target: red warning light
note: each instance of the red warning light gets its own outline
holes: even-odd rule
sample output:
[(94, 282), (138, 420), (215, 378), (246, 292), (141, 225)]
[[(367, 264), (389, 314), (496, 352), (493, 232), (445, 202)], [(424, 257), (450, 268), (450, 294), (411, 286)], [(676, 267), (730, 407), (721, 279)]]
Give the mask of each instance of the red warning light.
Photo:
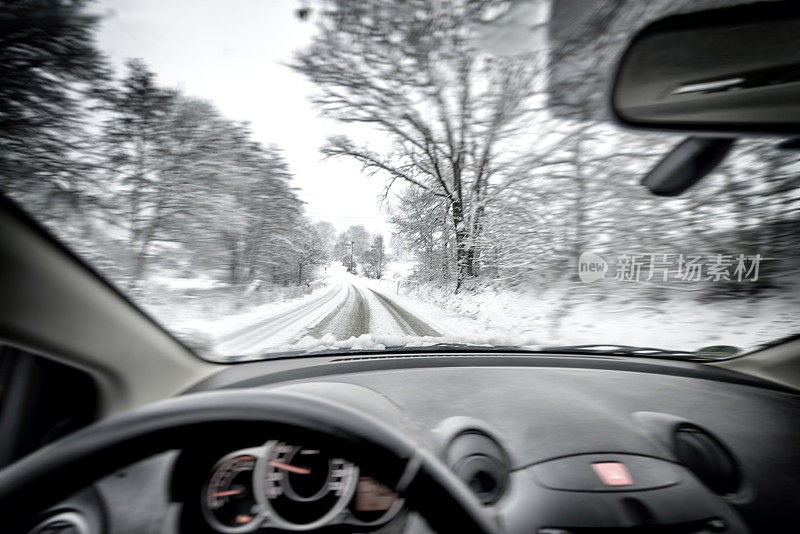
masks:
[(624, 464), (617, 462), (602, 462), (591, 464), (591, 467), (602, 483), (608, 486), (627, 486), (633, 484), (633, 480), (628, 470)]

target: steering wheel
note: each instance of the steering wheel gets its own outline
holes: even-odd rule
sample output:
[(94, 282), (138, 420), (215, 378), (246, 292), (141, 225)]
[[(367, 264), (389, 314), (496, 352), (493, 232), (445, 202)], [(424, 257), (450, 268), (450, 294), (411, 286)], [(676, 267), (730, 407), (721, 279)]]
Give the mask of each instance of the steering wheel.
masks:
[(304, 393), (255, 390), (230, 390), (189, 394), (159, 402), (95, 423), (44, 447), (0, 471), (0, 515), (6, 532), (21, 528), (35, 515), (102, 477), (137, 461), (167, 450), (198, 446), (204, 437), (231, 425), (245, 426), (251, 431), (275, 432), (277, 428), (317, 434), (348, 450), (354, 460), (368, 463), (378, 479), (393, 489), (437, 531), (490, 534), (498, 531), (496, 524), (469, 489), (438, 458), (392, 427), (373, 417), (349, 406)]

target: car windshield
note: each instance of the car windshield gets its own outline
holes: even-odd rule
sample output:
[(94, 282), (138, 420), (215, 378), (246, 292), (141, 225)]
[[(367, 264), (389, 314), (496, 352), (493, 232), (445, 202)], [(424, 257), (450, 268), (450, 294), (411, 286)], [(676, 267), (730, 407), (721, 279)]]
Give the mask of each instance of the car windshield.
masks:
[[(697, 8), (694, 0), (443, 0), (291, 0), (214, 2), (193, 0), (28, 0), (3, 3), (0, 38), (0, 189), (165, 328), (205, 359), (233, 361), (315, 353), (479, 347), (483, 350), (565, 350), (645, 356), (718, 357), (745, 352), (800, 331), (799, 152), (776, 138), (741, 138), (716, 170), (680, 197), (656, 197), (639, 182), (685, 135), (625, 130), (611, 121), (606, 97), (616, 61), (633, 34), (655, 19)], [(709, 1), (703, 7), (744, 3)]]

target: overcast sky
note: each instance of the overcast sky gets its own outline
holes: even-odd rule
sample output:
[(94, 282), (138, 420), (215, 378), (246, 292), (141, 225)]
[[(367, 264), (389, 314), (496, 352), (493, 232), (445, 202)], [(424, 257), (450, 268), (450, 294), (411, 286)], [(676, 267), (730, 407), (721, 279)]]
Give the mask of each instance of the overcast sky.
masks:
[(315, 87), (282, 64), (291, 60), (293, 51), (307, 44), (314, 32), (314, 24), (296, 19), (294, 12), (302, 4), (296, 0), (100, 0), (104, 18), (98, 38), (100, 49), (106, 52), (121, 75), (123, 60), (133, 57), (142, 58), (157, 75), (162, 85), (180, 88), (187, 94), (212, 101), (229, 119), (250, 121), (256, 140), (265, 144), (274, 143), (284, 151), (309, 216), (314, 220), (329, 220), (341, 231), (354, 224), (363, 224), (371, 231), (384, 233), (388, 239), (389, 228), (378, 206), (378, 196), (382, 193), (383, 177), (364, 177), (355, 161), (322, 160), (319, 149), (328, 135), (346, 131), (341, 124), (321, 118), (308, 99)]

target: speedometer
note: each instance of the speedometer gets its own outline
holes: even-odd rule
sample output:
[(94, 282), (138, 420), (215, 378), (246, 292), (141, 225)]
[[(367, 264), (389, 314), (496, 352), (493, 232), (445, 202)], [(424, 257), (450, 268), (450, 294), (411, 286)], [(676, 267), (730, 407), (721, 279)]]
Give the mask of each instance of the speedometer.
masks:
[(311, 530), (327, 523), (344, 511), (355, 490), (359, 470), (351, 463), (341, 458), (330, 456), (325, 451), (311, 447), (304, 447), (276, 441), (267, 444), (261, 467), (260, 490), (264, 496), (271, 526), (294, 530)]
[(214, 467), (203, 489), (202, 504), (203, 512), (210, 524), (218, 531), (232, 533), (247, 532), (258, 527), (256, 519), (260, 510), (253, 490), (252, 477), (258, 459), (252, 454), (245, 454), (240, 451), (222, 458)]

